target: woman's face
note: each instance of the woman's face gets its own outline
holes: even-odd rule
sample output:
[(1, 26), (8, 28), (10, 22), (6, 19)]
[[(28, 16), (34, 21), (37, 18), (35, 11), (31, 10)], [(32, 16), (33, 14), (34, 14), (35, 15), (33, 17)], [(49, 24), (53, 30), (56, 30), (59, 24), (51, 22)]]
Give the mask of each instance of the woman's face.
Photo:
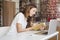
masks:
[(33, 16), (35, 13), (36, 15), (37, 9), (38, 8), (32, 8), (30, 11), (30, 15), (28, 16)]

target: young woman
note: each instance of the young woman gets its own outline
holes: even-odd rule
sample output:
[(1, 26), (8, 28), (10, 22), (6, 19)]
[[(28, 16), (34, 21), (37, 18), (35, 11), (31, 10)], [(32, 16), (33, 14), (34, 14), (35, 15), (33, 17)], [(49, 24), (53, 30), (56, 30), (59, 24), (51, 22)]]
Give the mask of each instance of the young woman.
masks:
[[(32, 4), (26, 5), (24, 10), (23, 11), (23, 12), (18, 13), (15, 17), (13, 21), (10, 29), (9, 34), (12, 33), (10, 34), (14, 34), (15, 31), (17, 33), (18, 31), (18, 33), (26, 31), (30, 31), (31, 30), (35, 27), (30, 25), (32, 24), (31, 21), (28, 20), (32, 20), (29, 18), (33, 18), (31, 17), (35, 15), (37, 11), (37, 7), (34, 5)], [(28, 23), (30, 27), (26, 28), (26, 27)], [(42, 26), (41, 25), (41, 27), (42, 27)]]

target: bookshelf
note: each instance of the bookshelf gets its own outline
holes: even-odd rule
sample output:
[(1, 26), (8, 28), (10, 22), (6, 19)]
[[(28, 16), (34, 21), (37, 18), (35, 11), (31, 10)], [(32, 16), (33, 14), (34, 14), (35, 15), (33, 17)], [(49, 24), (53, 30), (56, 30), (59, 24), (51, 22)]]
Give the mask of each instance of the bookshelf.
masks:
[(51, 19), (55, 19), (56, 17), (56, 0), (40, 0), (40, 11), (42, 15), (42, 19), (46, 19), (47, 22), (49, 16)]

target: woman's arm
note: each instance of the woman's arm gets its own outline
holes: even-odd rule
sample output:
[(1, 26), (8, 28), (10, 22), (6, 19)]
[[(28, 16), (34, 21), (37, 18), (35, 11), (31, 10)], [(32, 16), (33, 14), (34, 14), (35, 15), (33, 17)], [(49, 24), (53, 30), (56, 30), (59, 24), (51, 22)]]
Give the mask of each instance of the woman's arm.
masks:
[(23, 30), (22, 29), (22, 25), (20, 23), (16, 23), (17, 32), (22, 32)]
[[(22, 29), (22, 25), (19, 23), (16, 24), (18, 34), (19, 32), (23, 32), (32, 30), (37, 27), (37, 25), (24, 29)], [(38, 24), (39, 28), (38, 26), (39, 29), (44, 29), (46, 27), (39, 25)]]
[(18, 33), (21, 32), (32, 30), (32, 27), (24, 29), (22, 29), (22, 25), (20, 23), (16, 23), (17, 31)]

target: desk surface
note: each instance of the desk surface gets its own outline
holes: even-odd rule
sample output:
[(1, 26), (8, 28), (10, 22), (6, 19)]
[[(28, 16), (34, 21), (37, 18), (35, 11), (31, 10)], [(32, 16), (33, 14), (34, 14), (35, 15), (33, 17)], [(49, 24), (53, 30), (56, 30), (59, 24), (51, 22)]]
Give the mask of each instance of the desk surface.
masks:
[[(50, 35), (44, 35), (34, 34), (40, 31), (27, 31), (29, 32), (25, 32), (17, 35), (20, 36), (22, 35), (20, 34), (24, 34), (23, 38), (24, 38), (27, 40), (43, 40), (51, 38), (59, 33), (57, 32), (56, 32)], [(24, 36), (25, 36), (26, 37), (24, 37)], [(20, 37), (19, 36), (19, 38), (20, 38)]]
[(53, 36), (58, 34), (58, 32), (55, 33), (50, 35), (41, 35), (33, 34), (40, 31), (29, 31), (27, 32), (18, 33), (18, 35), (13, 35), (15, 36), (8, 35), (0, 39), (1, 40), (44, 40), (52, 37)]

